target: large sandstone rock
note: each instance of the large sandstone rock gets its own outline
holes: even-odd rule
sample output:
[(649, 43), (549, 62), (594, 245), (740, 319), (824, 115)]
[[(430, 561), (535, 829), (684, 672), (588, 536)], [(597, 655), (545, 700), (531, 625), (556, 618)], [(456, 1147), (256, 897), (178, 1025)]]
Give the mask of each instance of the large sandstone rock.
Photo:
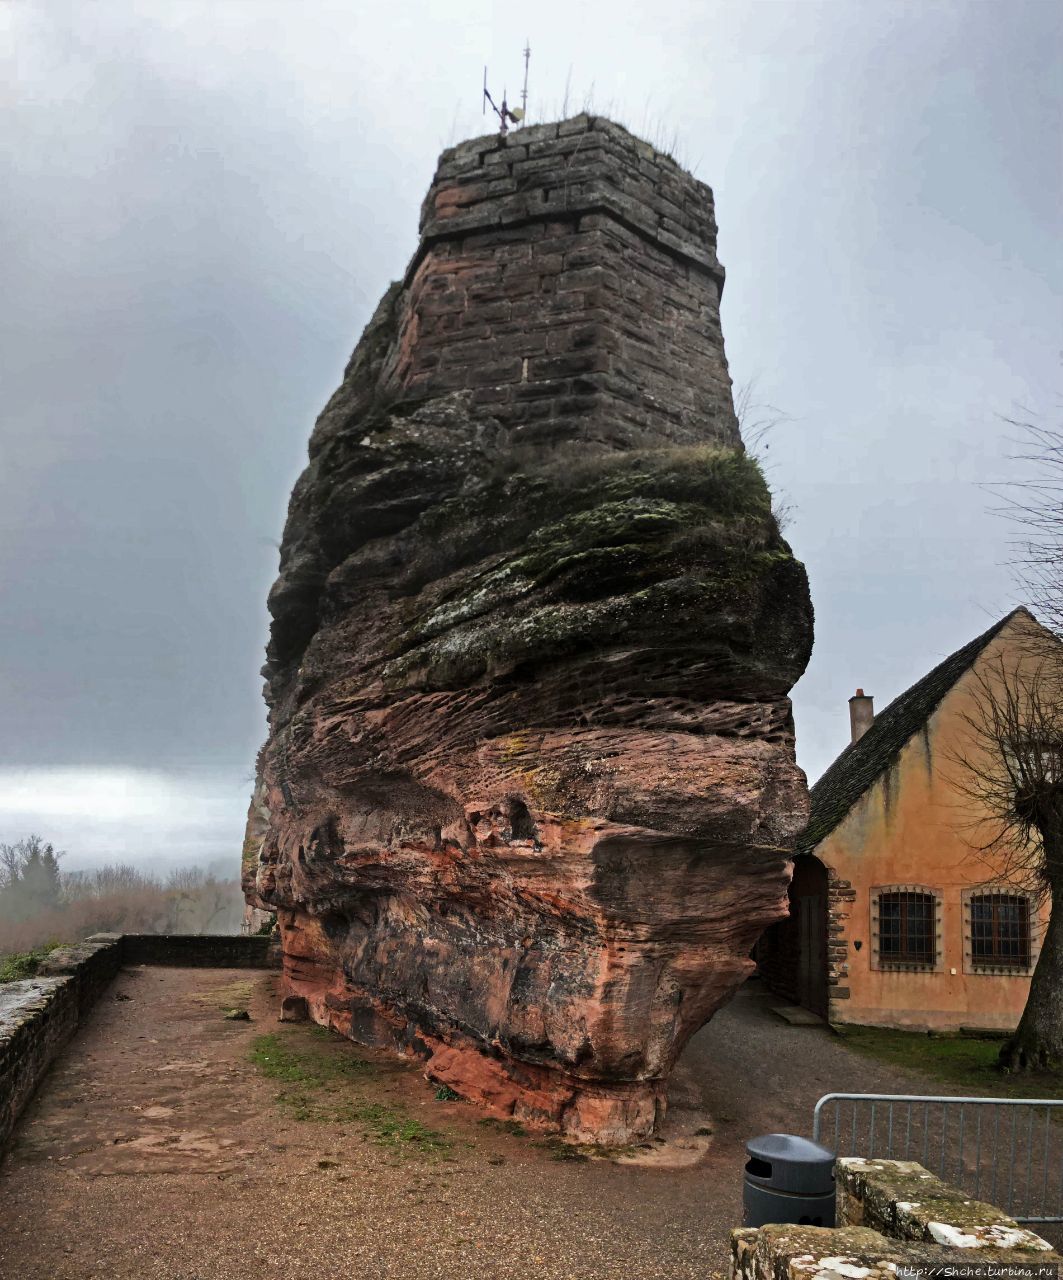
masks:
[(812, 616), (804, 572), (779, 534), (761, 473), (741, 448), (722, 345), (712, 192), (616, 125), (584, 117), (467, 143), (444, 154), (423, 210), (421, 243), (404, 279), (384, 297), (310, 440), (310, 461), (290, 500), (266, 668), (270, 724), (249, 821), (244, 883), (253, 904), (279, 912), (286, 995), (346, 1035), (423, 1056), (430, 1075), (498, 1114), (583, 1137), (622, 1141), (651, 1131), (663, 1108), (667, 1075), (683, 1045), (746, 977), (752, 943), (785, 909), (790, 840), (806, 819), (806, 781), (795, 765), (789, 690), (809, 658)]

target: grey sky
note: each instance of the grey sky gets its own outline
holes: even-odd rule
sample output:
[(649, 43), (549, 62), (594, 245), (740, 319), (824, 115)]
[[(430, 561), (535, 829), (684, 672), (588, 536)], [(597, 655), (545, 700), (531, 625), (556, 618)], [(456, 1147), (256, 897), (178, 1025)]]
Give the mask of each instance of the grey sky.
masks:
[(16, 1), (0, 6), (7, 116), (0, 167), (4, 305), (0, 311), (0, 601), (0, 841), (37, 829), (70, 851), (70, 866), (101, 857), (208, 858), (237, 853), (253, 757), (265, 730), (258, 671), (284, 508), (312, 426), (377, 298), (414, 251), (417, 211), (440, 147), (486, 130), (478, 95), (485, 60), (495, 87), (519, 88), (524, 37), (532, 41), (531, 119), (550, 118), (588, 104), (667, 144), (715, 190), (727, 284), (722, 319), (734, 380), (790, 416), (770, 445), (771, 479), (795, 507), (788, 534), (809, 568), (818, 626), (812, 666), (796, 692), (800, 760), (814, 778), (847, 740), (845, 700), (860, 683), (883, 703), (1015, 602), (1006, 566), (1008, 528), (988, 514), (979, 483), (1009, 472), (1003, 415), (1024, 407), (1050, 418), (1060, 410), (1061, 21), (1056, 3), (711, 0), (627, 9), (614, 3), (495, 5), (162, 0)]

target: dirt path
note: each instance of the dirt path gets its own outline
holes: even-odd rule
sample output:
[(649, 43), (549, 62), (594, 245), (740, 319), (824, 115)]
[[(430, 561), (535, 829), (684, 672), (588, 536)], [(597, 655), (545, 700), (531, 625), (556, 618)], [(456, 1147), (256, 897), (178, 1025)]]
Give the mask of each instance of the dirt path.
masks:
[[(416, 1068), (305, 1026), (278, 1027), (272, 974), (142, 968), (123, 973), (53, 1070), (24, 1117), (0, 1174), (0, 1279), (16, 1280), (286, 1280), (563, 1277), (573, 1280), (700, 1280), (726, 1268), (727, 1233), (741, 1218), (742, 1143), (748, 1136), (776, 1129), (806, 1133), (814, 1099), (829, 1089), (915, 1089), (928, 1083), (898, 1070), (872, 1069), (823, 1029), (789, 1027), (767, 1012), (768, 1001), (751, 986), (694, 1039), (685, 1056), (674, 1091), (679, 1106), (712, 1113), (714, 1137), (706, 1157), (693, 1168), (666, 1170), (557, 1159), (558, 1150), (480, 1120), (471, 1106), (437, 1099)], [(223, 1009), (247, 1005), (253, 1021), (225, 1021)]]

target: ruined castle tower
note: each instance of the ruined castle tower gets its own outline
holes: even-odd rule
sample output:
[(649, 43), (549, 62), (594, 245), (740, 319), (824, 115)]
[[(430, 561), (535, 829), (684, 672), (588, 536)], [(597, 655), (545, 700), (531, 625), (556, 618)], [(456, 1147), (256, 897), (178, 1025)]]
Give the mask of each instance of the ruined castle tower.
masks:
[(468, 142), (443, 154), (422, 211), (420, 244), (403, 280), (386, 293), (311, 436), (309, 464), (291, 495), (265, 673), (271, 721), (244, 846), (248, 900), (278, 912), (287, 996), (348, 1036), (422, 1056), (430, 1075), (497, 1114), (582, 1137), (618, 1142), (649, 1133), (663, 1110), (667, 1076), (682, 1046), (747, 975), (751, 944), (785, 910), (789, 844), (807, 816), (806, 780), (796, 766), (789, 691), (810, 655), (811, 611), (804, 571), (779, 535), (762, 475), (741, 447), (722, 342), (712, 192), (612, 122), (585, 117)]

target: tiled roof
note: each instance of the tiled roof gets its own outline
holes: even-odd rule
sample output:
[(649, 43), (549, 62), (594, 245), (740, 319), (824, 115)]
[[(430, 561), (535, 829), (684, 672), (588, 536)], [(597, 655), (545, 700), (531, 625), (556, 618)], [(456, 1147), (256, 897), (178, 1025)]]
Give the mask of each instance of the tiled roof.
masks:
[(924, 726), (945, 696), (974, 662), (988, 644), (1012, 619), (1021, 614), (1031, 617), (1026, 609), (1020, 608), (1011, 612), (983, 633), (948, 657), (878, 714), (864, 735), (845, 749), (811, 789), (811, 810), (809, 822), (796, 844), (796, 853), (809, 853), (840, 823), (860, 798), (892, 764), (910, 738)]

